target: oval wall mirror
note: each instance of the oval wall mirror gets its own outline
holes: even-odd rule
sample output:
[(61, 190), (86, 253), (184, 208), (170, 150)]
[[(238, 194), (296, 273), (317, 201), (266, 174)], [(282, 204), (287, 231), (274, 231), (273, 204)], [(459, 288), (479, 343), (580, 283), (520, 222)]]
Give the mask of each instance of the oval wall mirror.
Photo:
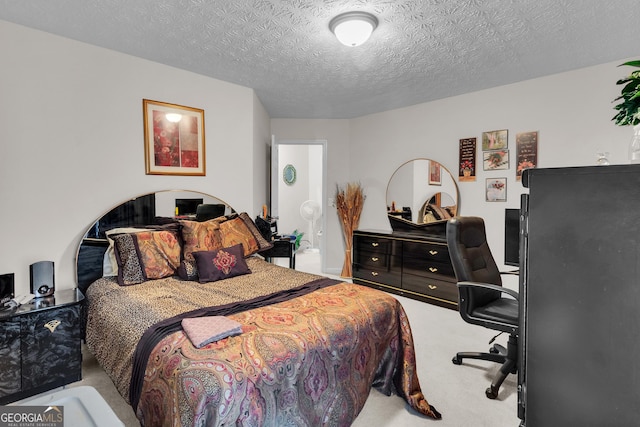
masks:
[(459, 196), (457, 184), (452, 174), (441, 164), (434, 160), (426, 158), (417, 158), (406, 162), (396, 169), (389, 181), (386, 194), (387, 212), (392, 229), (407, 231), (426, 226), (432, 223), (440, 223), (459, 214)]

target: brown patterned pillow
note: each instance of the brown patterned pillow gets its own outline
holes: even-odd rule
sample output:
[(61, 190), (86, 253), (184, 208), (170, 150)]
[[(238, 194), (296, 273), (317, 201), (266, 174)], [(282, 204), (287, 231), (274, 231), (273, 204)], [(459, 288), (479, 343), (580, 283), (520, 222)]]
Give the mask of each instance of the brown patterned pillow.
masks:
[(220, 222), (217, 218), (209, 221), (200, 222), (184, 220), (180, 221), (181, 229), (181, 233), (183, 244), (183, 258), (187, 261), (194, 261), (192, 253), (196, 251), (207, 251), (219, 249), (223, 247), (220, 231)]
[(273, 247), (273, 242), (266, 240), (251, 217), (245, 212), (239, 214), (239, 217), (243, 220), (245, 224), (256, 240), (259, 247), (258, 252), (264, 251)]
[(170, 231), (147, 231), (134, 234), (134, 241), (137, 247), (140, 261), (144, 274), (147, 279), (156, 279), (174, 275), (180, 264), (181, 250), (176, 234)]
[(123, 286), (137, 284), (149, 279), (156, 279), (174, 275), (180, 263), (181, 248), (175, 232), (162, 230), (163, 231), (143, 231), (135, 233), (118, 234), (113, 236), (115, 254), (118, 266), (118, 283)]
[(222, 247), (230, 247), (240, 243), (243, 245), (244, 257), (247, 257), (259, 251), (259, 247), (256, 239), (243, 220), (238, 215), (238, 217), (219, 223)]

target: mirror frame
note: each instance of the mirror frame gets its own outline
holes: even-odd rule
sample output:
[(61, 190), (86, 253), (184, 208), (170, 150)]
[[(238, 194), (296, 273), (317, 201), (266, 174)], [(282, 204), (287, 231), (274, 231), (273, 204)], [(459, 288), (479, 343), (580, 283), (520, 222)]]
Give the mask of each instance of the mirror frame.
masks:
[[(446, 224), (447, 220), (438, 220), (426, 223), (420, 223), (408, 220), (394, 215), (390, 215), (387, 209), (387, 214), (392, 230), (396, 231), (411, 232), (417, 232), (430, 234), (435, 232), (435, 234), (442, 234), (431, 229), (437, 228)], [(411, 163), (420, 160), (431, 161), (439, 163), (441, 168), (441, 176), (444, 177), (445, 173), (449, 175), (456, 195), (452, 195), (447, 192), (441, 192), (439, 193), (447, 194), (454, 200), (456, 207), (456, 216), (460, 214), (460, 195), (458, 186), (454, 175), (439, 161), (433, 159), (422, 157), (411, 159), (406, 161), (397, 167), (389, 179), (385, 195), (385, 202), (388, 209), (393, 201), (389, 197), (389, 191), (394, 177), (402, 168)], [(430, 195), (428, 200), (439, 192), (435, 192)], [(425, 200), (421, 205), (424, 209)]]

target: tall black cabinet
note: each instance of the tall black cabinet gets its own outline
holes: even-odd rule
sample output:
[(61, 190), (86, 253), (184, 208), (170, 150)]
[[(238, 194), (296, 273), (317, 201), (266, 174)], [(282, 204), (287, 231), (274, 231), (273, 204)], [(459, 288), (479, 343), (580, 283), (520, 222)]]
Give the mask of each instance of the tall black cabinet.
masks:
[(519, 387), (518, 409), (522, 427), (588, 426), (639, 426), (640, 390), (640, 165), (622, 165), (528, 170), (523, 176), (523, 185), (529, 188), (529, 195), (523, 196), (521, 214), (521, 273), (520, 277), (521, 319)]

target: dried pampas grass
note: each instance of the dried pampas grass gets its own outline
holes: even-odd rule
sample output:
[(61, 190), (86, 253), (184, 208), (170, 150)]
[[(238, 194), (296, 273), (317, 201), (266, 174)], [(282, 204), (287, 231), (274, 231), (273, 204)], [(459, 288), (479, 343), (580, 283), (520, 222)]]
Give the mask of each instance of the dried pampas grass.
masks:
[(352, 277), (352, 255), (353, 231), (357, 229), (362, 211), (365, 198), (363, 190), (359, 183), (348, 183), (345, 190), (336, 185), (336, 191), (335, 202), (344, 235), (345, 245), (345, 257), (341, 277), (349, 278)]

